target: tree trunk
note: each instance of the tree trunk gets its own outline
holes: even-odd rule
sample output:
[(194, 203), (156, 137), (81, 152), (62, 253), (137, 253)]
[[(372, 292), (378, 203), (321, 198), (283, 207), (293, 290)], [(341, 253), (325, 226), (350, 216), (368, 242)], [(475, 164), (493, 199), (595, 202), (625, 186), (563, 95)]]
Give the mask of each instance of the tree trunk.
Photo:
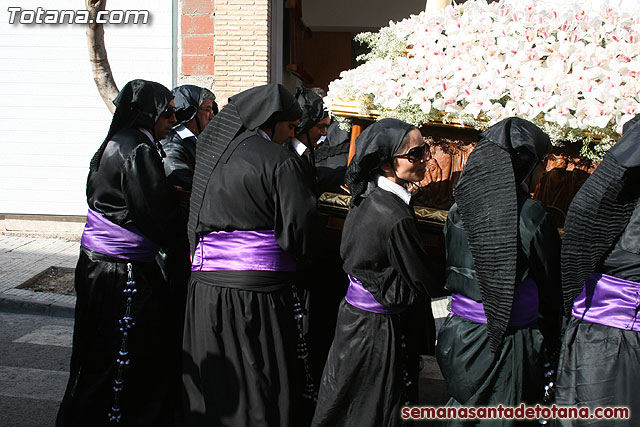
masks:
[(107, 0), (85, 0), (86, 8), (89, 12), (89, 21), (86, 32), (88, 43), (89, 55), (95, 82), (101, 97), (112, 114), (115, 112), (115, 106), (112, 101), (117, 95), (119, 90), (113, 78), (104, 41), (104, 29), (103, 24), (96, 23), (96, 19), (98, 11), (105, 11)]

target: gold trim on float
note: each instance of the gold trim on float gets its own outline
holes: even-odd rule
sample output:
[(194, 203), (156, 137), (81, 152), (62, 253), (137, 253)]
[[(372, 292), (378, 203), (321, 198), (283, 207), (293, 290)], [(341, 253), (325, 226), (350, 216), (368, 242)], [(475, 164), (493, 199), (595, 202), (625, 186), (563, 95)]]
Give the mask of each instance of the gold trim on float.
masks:
[[(339, 98), (332, 103), (330, 111), (333, 115), (346, 118), (353, 118), (374, 120), (378, 120), (380, 116), (380, 111), (376, 109), (369, 109), (363, 113), (361, 105), (354, 99), (349, 99)], [(447, 128), (452, 128), (478, 130), (472, 126), (454, 122), (444, 123), (441, 121), (436, 120), (423, 123), (422, 126), (433, 126)]]
[[(380, 111), (376, 109), (369, 109), (364, 113), (361, 105), (356, 99), (352, 98), (346, 99), (342, 98), (338, 98), (332, 103), (330, 111), (333, 115), (346, 118), (366, 119), (375, 121), (379, 119), (380, 115)], [(450, 128), (474, 130), (481, 131), (489, 127), (488, 123), (483, 121), (478, 122), (480, 126), (476, 127), (452, 121), (445, 124), (442, 120), (436, 120), (423, 123), (421, 126), (431, 126), (445, 128)], [(594, 144), (599, 144), (602, 140), (602, 136), (597, 135), (590, 131), (586, 130), (582, 130), (582, 134)], [(441, 117), (446, 115), (442, 112)]]
[(337, 116), (343, 117), (356, 118), (363, 118), (367, 119), (376, 120), (380, 115), (379, 110), (369, 110), (365, 113), (362, 112), (362, 108), (355, 99), (351, 100), (345, 100), (341, 98), (339, 102), (333, 102), (330, 109), (331, 113)]
[[(350, 196), (346, 195), (331, 193), (323, 193), (318, 200), (318, 209), (321, 214), (326, 214), (330, 216), (346, 217), (349, 209)], [(447, 218), (448, 211), (418, 206), (413, 208), (419, 225), (433, 231), (441, 232)]]
[[(326, 192), (321, 195), (318, 200), (318, 210), (321, 214), (325, 214), (334, 217), (345, 218), (349, 210), (350, 196), (341, 194), (330, 193)], [(426, 231), (437, 232), (441, 232), (447, 220), (448, 211), (420, 206), (415, 206), (414, 208), (419, 228)], [(557, 228), (561, 238), (564, 236), (564, 228)]]

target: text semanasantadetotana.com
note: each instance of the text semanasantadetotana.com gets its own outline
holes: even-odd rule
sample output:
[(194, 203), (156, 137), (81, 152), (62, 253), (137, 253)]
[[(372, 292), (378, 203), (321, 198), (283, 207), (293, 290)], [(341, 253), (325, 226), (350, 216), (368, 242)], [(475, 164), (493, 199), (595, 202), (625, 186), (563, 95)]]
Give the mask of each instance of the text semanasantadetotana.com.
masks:
[(502, 405), (487, 407), (431, 407), (409, 406), (401, 408), (401, 418), (405, 420), (448, 419), (510, 419), (525, 420), (548, 419), (629, 419), (629, 407), (599, 407), (592, 410), (587, 407), (558, 406), (554, 405), (548, 406), (529, 406), (522, 404), (517, 407), (507, 407)]

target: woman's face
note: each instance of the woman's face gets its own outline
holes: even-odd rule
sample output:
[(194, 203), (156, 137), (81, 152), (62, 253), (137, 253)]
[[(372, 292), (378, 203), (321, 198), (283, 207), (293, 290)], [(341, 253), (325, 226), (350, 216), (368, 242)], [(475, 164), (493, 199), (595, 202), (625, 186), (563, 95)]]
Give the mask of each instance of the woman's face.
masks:
[(154, 126), (153, 135), (157, 141), (159, 141), (165, 138), (176, 124), (177, 123), (175, 115), (175, 104), (173, 98), (169, 103), (164, 112), (160, 114)]
[(425, 145), (424, 139), (418, 129), (413, 129), (409, 134), (409, 143), (406, 149), (395, 154), (393, 159), (396, 177), (404, 181), (417, 182), (421, 181), (425, 177), (426, 163), (430, 155), (429, 147)]

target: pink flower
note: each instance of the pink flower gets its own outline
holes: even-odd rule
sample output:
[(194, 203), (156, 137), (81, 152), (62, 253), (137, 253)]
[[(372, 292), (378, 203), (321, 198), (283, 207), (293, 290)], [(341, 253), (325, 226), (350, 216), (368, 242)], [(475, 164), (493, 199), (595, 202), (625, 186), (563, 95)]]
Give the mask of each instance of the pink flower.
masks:
[[(402, 99), (427, 114), (434, 109), (446, 112), (451, 119), (485, 118), (491, 121), (513, 114), (565, 128), (583, 129), (600, 126), (608, 132), (616, 132), (627, 117), (640, 111), (640, 41), (638, 36), (640, 21), (632, 7), (610, 7), (605, 0), (569, 0), (565, 2), (505, 0), (489, 4), (484, 0), (469, 0), (463, 4), (448, 7), (443, 13), (428, 16), (423, 13), (390, 26), (386, 31), (392, 31), (399, 40), (406, 40), (409, 55), (404, 51), (394, 52), (393, 43), (387, 45), (383, 36), (369, 63), (341, 75), (340, 81), (332, 82), (327, 102), (339, 96), (372, 98), (378, 108), (393, 110), (402, 108)], [(508, 103), (504, 107), (495, 100)]]
[(622, 110), (624, 114), (629, 115), (633, 115), (637, 114), (638, 110), (638, 103), (630, 100), (629, 100), (625, 102), (621, 102), (621, 105), (615, 107), (618, 109)]
[(578, 21), (583, 21), (587, 19), (589, 19), (588, 18), (585, 11), (583, 10), (582, 10), (575, 15), (575, 19)]

